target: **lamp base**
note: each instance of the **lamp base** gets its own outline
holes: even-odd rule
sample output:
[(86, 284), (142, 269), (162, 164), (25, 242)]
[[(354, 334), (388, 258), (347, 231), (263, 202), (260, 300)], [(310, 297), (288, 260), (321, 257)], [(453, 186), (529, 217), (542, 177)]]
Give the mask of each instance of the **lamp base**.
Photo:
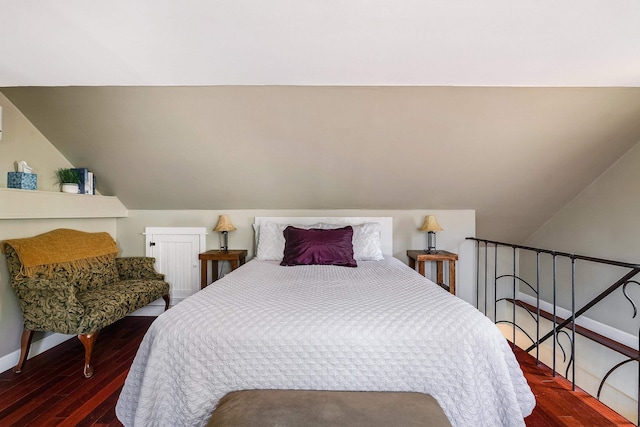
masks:
[(222, 233), (223, 239), (223, 245), (221, 246), (221, 250), (228, 252), (228, 233), (227, 231), (223, 231)]
[(436, 253), (436, 237), (435, 232), (431, 231), (430, 230), (427, 234), (427, 248), (425, 252), (428, 253)]

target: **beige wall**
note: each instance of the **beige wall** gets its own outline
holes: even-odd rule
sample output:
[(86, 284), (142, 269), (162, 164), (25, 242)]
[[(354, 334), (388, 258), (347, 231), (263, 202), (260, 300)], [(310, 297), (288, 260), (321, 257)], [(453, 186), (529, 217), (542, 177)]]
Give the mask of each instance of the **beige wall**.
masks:
[(73, 167), (63, 156), (24, 116), (4, 95), (0, 92), (0, 105), (3, 109), (3, 121), (2, 138), (0, 142), (0, 188), (7, 188), (7, 172), (15, 171), (14, 162), (24, 160), (32, 167), (37, 175), (38, 185), (38, 191), (59, 191), (55, 178), (55, 170), (60, 167)]
[[(610, 168), (548, 222), (527, 240), (526, 245), (596, 257), (635, 263), (640, 263), (640, 166), (640, 142), (622, 157)], [(607, 287), (629, 270), (623, 269), (602, 268), (595, 270), (579, 261), (576, 265), (577, 282), (576, 305), (580, 307), (599, 292)], [(620, 292), (610, 296), (599, 305), (588, 311), (587, 316), (611, 326), (636, 335), (638, 331), (637, 322), (631, 322), (632, 308)], [(569, 283), (564, 282), (559, 293), (561, 306), (569, 308), (570, 289)], [(533, 277), (531, 262), (521, 264), (523, 274)], [(636, 286), (629, 290), (640, 303), (640, 287)], [(550, 301), (548, 292), (543, 298)]]
[(640, 141), (626, 153), (604, 173), (527, 240), (526, 244), (537, 244), (552, 245), (559, 250), (570, 251), (596, 257), (603, 257), (632, 262), (640, 262), (640, 221), (640, 196)]

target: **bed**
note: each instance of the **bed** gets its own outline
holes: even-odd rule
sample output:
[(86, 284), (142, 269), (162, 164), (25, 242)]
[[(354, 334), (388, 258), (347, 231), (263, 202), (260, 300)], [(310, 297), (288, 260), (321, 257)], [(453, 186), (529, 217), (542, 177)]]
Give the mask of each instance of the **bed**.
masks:
[[(470, 305), (447, 292), (391, 256), (391, 220), (387, 218), (347, 218), (323, 220), (316, 218), (256, 218), (256, 233), (258, 237), (257, 257), (158, 317), (144, 337), (117, 403), (116, 414), (125, 426), (196, 426), (205, 424), (221, 398), (228, 392), (250, 389), (337, 390), (368, 391), (409, 391), (430, 394), (436, 399), (454, 426), (522, 426), (535, 405), (535, 400), (508, 344), (493, 323)], [(338, 265), (309, 265), (283, 266), (298, 234), (305, 238), (352, 239), (357, 268)], [(279, 251), (282, 243), (279, 232), (286, 234), (283, 260), (267, 258)], [(288, 229), (282, 223), (297, 226)], [(279, 241), (273, 241), (272, 229)]]

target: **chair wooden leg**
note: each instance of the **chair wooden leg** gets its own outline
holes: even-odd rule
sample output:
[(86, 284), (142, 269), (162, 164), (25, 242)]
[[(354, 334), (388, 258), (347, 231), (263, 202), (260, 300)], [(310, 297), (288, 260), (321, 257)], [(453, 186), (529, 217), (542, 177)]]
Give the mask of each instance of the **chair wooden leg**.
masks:
[(91, 333), (78, 335), (79, 340), (81, 341), (85, 348), (85, 363), (83, 371), (85, 377), (90, 378), (93, 374), (93, 368), (91, 365), (91, 359), (93, 346), (98, 337), (99, 331), (96, 331)]
[(164, 295), (163, 294), (163, 298), (165, 302), (165, 311), (168, 310), (170, 303), (170, 295), (168, 294)]
[(22, 371), (24, 364), (28, 356), (33, 336), (34, 332), (33, 330), (24, 329), (21, 338), (21, 352), (19, 360), (17, 365), (13, 368), (13, 372), (18, 373)]

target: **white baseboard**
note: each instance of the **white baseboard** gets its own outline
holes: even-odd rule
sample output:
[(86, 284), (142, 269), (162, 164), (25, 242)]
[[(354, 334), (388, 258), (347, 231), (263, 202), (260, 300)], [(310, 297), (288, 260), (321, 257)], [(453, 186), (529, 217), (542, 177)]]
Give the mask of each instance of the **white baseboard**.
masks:
[[(165, 311), (165, 302), (162, 298), (154, 301), (146, 306), (139, 309), (128, 315), (129, 316), (150, 316), (157, 317)], [(172, 298), (170, 302), (170, 307), (173, 307), (185, 298)]]
[(135, 311), (127, 316), (152, 316), (156, 317), (164, 312), (165, 302), (164, 304), (164, 300), (161, 305), (159, 304), (150, 304)]
[[(40, 340), (32, 342), (28, 358), (29, 359), (70, 339), (75, 337), (75, 335), (70, 335), (54, 333), (44, 337)], [(18, 363), (20, 355), (20, 349), (0, 358), (0, 372), (4, 372), (14, 367)]]
[[(586, 328), (592, 331), (616, 341), (634, 349), (638, 350), (638, 337), (589, 318), (583, 315), (577, 318), (576, 324)], [(519, 299), (531, 305), (536, 306), (536, 297), (523, 293), (519, 293)], [(556, 312), (558, 316), (566, 319), (571, 316), (571, 312), (561, 307), (557, 307)], [(540, 299), (540, 309), (552, 313), (553, 311), (553, 305)]]

